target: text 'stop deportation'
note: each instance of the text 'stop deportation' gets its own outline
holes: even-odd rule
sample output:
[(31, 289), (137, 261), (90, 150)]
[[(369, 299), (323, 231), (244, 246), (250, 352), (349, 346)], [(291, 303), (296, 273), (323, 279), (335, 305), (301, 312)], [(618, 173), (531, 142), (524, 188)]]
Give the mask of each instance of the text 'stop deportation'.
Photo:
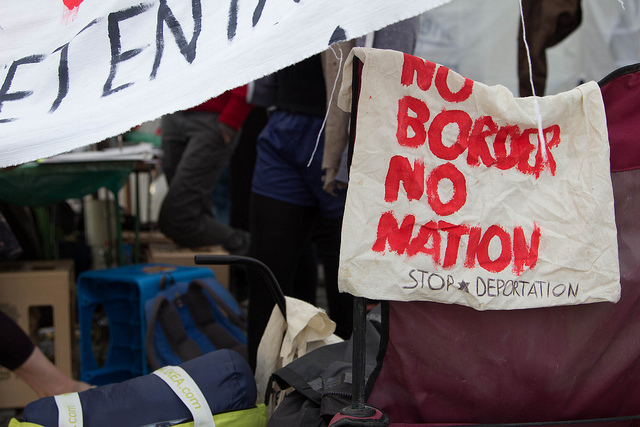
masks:
[(343, 225), (339, 283), (340, 290), (372, 299), (419, 300), (460, 304), (479, 309), (515, 309), (588, 303), (604, 301), (616, 302), (620, 295), (619, 270), (605, 111), (598, 84), (591, 82), (562, 94), (538, 98), (545, 144), (540, 143), (533, 98), (516, 98), (503, 86), (488, 86), (465, 78), (443, 66), (398, 52), (355, 48), (346, 63), (339, 104), (344, 110), (351, 110), (351, 70), (354, 54), (363, 64), (357, 112), (356, 138)]

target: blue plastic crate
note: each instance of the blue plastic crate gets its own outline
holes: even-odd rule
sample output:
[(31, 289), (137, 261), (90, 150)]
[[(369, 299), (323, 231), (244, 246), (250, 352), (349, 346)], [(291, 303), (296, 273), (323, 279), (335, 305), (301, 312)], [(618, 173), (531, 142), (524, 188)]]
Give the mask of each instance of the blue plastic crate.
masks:
[[(79, 275), (77, 283), (80, 338), (80, 375), (82, 380), (95, 385), (102, 385), (118, 382), (149, 373), (144, 343), (146, 329), (144, 307), (145, 302), (155, 296), (159, 289), (161, 280), (188, 282), (196, 278), (215, 277), (211, 269), (204, 267), (189, 267), (164, 264), (138, 264), (109, 269), (88, 271)], [(96, 309), (105, 314), (108, 325), (109, 341), (104, 363), (100, 365), (96, 359), (92, 344), (92, 334)]]

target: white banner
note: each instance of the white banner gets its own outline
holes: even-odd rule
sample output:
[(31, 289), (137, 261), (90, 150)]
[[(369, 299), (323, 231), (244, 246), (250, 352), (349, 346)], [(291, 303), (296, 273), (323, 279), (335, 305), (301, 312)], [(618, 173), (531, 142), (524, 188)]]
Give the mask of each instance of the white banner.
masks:
[(58, 154), (114, 136), (164, 114), (196, 105), (227, 90), (244, 84), (324, 50), (333, 42), (361, 36), (390, 24), (419, 14), (449, 0), (251, 0), (204, 1), (200, 0), (151, 0), (147, 1), (113, 0), (22, 0), (2, 2), (0, 17), (0, 168)]
[(537, 117), (533, 98), (515, 98), (504, 86), (489, 86), (467, 79), (440, 65), (397, 52), (355, 48), (347, 61), (339, 106), (351, 110), (351, 63), (354, 54), (364, 62), (358, 103), (355, 146), (344, 219), (339, 278), (340, 290), (373, 299), (422, 300), (465, 305), (479, 309), (513, 309), (619, 300), (620, 292), (617, 244), (609, 166), (609, 146), (603, 102), (598, 85), (593, 81), (563, 94), (538, 98), (545, 144), (539, 143)]

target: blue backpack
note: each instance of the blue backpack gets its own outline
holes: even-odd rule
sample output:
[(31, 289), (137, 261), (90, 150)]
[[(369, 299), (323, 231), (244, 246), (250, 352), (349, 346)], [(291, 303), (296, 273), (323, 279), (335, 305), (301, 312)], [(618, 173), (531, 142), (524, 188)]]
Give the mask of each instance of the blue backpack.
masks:
[(247, 360), (246, 322), (244, 313), (231, 294), (214, 278), (195, 279), (188, 283), (184, 282), (171, 283), (159, 292), (156, 297), (145, 302), (145, 314), (147, 325), (145, 344), (148, 364), (153, 370), (168, 365), (177, 365), (217, 349), (228, 349), (236, 351)]

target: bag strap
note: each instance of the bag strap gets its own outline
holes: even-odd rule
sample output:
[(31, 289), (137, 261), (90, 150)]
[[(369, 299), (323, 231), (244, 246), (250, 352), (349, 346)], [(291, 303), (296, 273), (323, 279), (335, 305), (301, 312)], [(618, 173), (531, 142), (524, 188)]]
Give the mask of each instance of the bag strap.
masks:
[(189, 288), (196, 286), (200, 288), (210, 296), (217, 305), (224, 313), (228, 319), (242, 330), (246, 332), (247, 330), (247, 322), (244, 314), (238, 314), (232, 309), (229, 306), (224, 300), (207, 285), (207, 283), (200, 279), (195, 279), (190, 282)]
[(279, 369), (272, 374), (267, 389), (266, 394), (267, 398), (273, 391), (272, 381), (276, 381), (281, 388), (292, 387), (301, 394), (320, 406), (322, 399), (322, 394), (314, 390), (310, 384), (294, 370), (290, 369), (285, 366), (285, 367)]
[(228, 331), (225, 327), (215, 320), (211, 305), (204, 292), (202, 287), (192, 283), (184, 296), (185, 303), (198, 330), (206, 336), (216, 349), (222, 349), (224, 348), (236, 351), (246, 360), (248, 356), (247, 346), (243, 344)]
[(158, 362), (155, 354), (154, 339), (154, 331), (158, 313), (163, 297), (156, 297), (153, 304), (149, 317), (147, 320), (147, 325), (145, 337), (145, 350), (146, 354), (147, 362), (152, 369), (158, 369), (160, 366)]
[(83, 412), (81, 403), (78, 392), (73, 392), (54, 396), (55, 403), (58, 409), (58, 427), (83, 427)]
[(152, 369), (157, 369), (161, 366), (156, 356), (154, 342), (154, 334), (156, 321), (159, 323), (171, 349), (181, 360), (186, 361), (202, 355), (202, 351), (195, 341), (189, 336), (184, 328), (181, 320), (177, 311), (171, 302), (165, 296), (159, 295), (154, 301), (146, 331), (145, 342), (145, 348), (147, 355), (147, 360)]
[(205, 397), (195, 381), (185, 370), (178, 366), (166, 366), (153, 372), (157, 376), (163, 380), (170, 388), (177, 397), (181, 400), (191, 413), (194, 421), (194, 427), (216, 427), (211, 410)]

